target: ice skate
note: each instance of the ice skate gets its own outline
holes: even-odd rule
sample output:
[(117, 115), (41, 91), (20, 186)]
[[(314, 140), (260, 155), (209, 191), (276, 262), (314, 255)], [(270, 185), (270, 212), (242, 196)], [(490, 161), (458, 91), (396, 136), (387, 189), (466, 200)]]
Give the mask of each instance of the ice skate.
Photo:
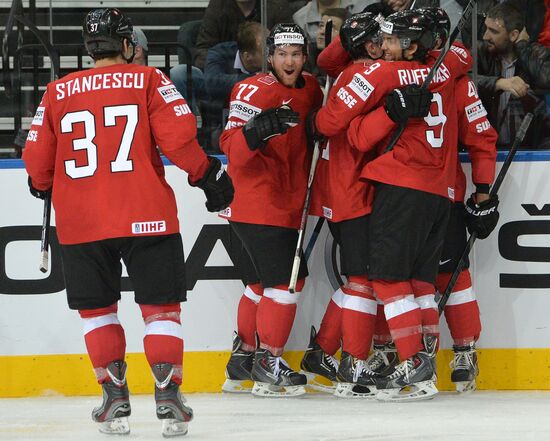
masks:
[(376, 381), (376, 386), (378, 390), (376, 399), (382, 401), (396, 401), (400, 402), (409, 401), (417, 401), (431, 399), (438, 393), (435, 383), (436, 379), (435, 364), (434, 360), (437, 343), (437, 338), (434, 336), (425, 336), (424, 341), (425, 349), (421, 351), (397, 365), (394, 372), (388, 376), (381, 378)]
[(323, 351), (319, 344), (315, 343), (316, 333), (315, 329), (312, 325), (309, 345), (301, 362), (301, 369), (300, 373), (305, 375), (308, 381), (307, 386), (311, 389), (327, 393), (334, 393), (336, 384), (336, 374), (339, 365), (337, 359)]
[(253, 366), (251, 376), (255, 382), (252, 391), (253, 395), (264, 397), (280, 397), (299, 396), (306, 393), (304, 386), (308, 383), (305, 375), (293, 371), (281, 357), (272, 355), (270, 351), (266, 349), (258, 349), (255, 353)]
[(369, 398), (374, 399), (376, 395), (376, 385), (375, 380), (378, 376), (375, 372), (371, 371), (364, 360), (357, 359), (347, 352), (343, 352), (337, 375), (338, 381), (334, 395), (340, 398)]
[(479, 373), (475, 343), (473, 342), (466, 346), (453, 346), (454, 358), (450, 364), (451, 370), (452, 368), (451, 380), (455, 385), (457, 392), (461, 393), (474, 391), (476, 388), (476, 378)]
[(238, 334), (235, 331), (233, 339), (233, 346), (232, 353), (225, 370), (226, 375), (226, 379), (222, 387), (222, 391), (232, 393), (246, 393), (251, 392), (253, 383), (251, 376), (251, 372), (254, 359), (254, 352), (246, 352), (241, 349), (242, 341)]
[(383, 376), (391, 375), (399, 361), (396, 349), (394, 343), (391, 342), (383, 345), (373, 345), (373, 350), (366, 362), (369, 369), (374, 372)]
[(126, 362), (118, 360), (110, 363), (105, 370), (109, 379), (102, 384), (103, 394), (103, 403), (92, 411), (92, 419), (99, 424), (99, 432), (107, 434), (114, 434), (125, 435), (130, 433), (130, 429), (128, 419), (131, 413), (129, 398), (129, 392), (126, 381)]
[(155, 390), (156, 412), (158, 418), (163, 421), (162, 434), (165, 437), (184, 436), (188, 431), (188, 427), (187, 423), (193, 419), (193, 412), (191, 408), (185, 405), (186, 402), (179, 389), (179, 385), (172, 380), (172, 376), (174, 372), (174, 366), (168, 363), (160, 363), (153, 365), (152, 369), (155, 380)]

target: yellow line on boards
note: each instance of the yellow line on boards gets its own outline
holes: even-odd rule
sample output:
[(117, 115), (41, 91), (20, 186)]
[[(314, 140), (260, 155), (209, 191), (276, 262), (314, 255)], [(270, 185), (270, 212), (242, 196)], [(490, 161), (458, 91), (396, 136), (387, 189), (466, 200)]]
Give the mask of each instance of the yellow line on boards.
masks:
[[(52, 395), (100, 395), (100, 388), (96, 381), (87, 355), (73, 354), (69, 355), (7, 356), (0, 356), (0, 397), (22, 397)], [(480, 369), (478, 380), (478, 389), (501, 390), (550, 390), (550, 349), (479, 349), (478, 353)], [(190, 352), (185, 354), (183, 391), (188, 393), (197, 392), (219, 392), (224, 379), (224, 369), (230, 353), (225, 351), (219, 352)], [(153, 379), (144, 355), (140, 353), (130, 353), (125, 357), (128, 364), (128, 383), (132, 394), (153, 393)], [(450, 378), (449, 363), (452, 359), (452, 350), (442, 350), (438, 355), (438, 389), (443, 390), (455, 390)], [(298, 351), (290, 351), (285, 354), (285, 358), (293, 368), (298, 369), (303, 352)]]

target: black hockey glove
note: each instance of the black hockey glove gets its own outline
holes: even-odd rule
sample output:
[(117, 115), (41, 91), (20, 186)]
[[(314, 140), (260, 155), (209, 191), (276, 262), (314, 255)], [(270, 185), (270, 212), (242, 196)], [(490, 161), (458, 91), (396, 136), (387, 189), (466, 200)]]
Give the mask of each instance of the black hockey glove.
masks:
[(499, 218), (498, 206), (499, 202), (498, 196), (495, 196), (478, 204), (474, 203), (473, 194), (467, 201), (465, 206), (466, 210), (466, 219), (468, 231), (472, 234), (475, 230), (478, 239), (483, 239), (487, 238), (496, 226), (498, 222)]
[(306, 120), (306, 135), (308, 148), (313, 149), (315, 142), (321, 143), (325, 140), (325, 136), (318, 131), (316, 125), (315, 121), (317, 113), (319, 109), (315, 109), (308, 113)]
[(255, 116), (246, 123), (242, 130), (250, 150), (263, 149), (266, 145), (269, 138), (286, 133), (289, 127), (293, 127), (300, 122), (299, 114), (286, 105), (281, 107), (268, 109)]
[(231, 178), (224, 169), (219, 159), (211, 157), (209, 166), (204, 175), (199, 181), (192, 183), (189, 179), (189, 184), (200, 188), (204, 191), (207, 200), (205, 204), (208, 211), (215, 212), (223, 210), (229, 206), (233, 199), (234, 195), (234, 189)]
[(385, 109), (390, 119), (397, 123), (406, 123), (409, 118), (422, 118), (428, 115), (433, 94), (428, 89), (424, 89), (417, 85), (413, 84), (400, 89), (394, 89), (386, 98)]
[(35, 188), (32, 184), (32, 180), (30, 176), (28, 178), (28, 184), (31, 195), (39, 199), (44, 200), (48, 194), (51, 190), (39, 190)]

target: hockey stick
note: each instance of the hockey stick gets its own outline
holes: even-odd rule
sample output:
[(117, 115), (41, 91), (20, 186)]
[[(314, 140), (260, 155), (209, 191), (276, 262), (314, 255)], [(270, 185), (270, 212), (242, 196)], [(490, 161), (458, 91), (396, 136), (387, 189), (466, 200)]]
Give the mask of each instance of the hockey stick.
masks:
[[(445, 46), (441, 51), (433, 66), (431, 67), (425, 80), (420, 87), (423, 89), (427, 89), (434, 77), (443, 61), (443, 60), (448, 53), (454, 41), (469, 20), (473, 9), (473, 7), (477, 0), (470, 0), (463, 13), (460, 19), (447, 40)], [(400, 124), (394, 133), (389, 143), (384, 151), (385, 153), (392, 150), (402, 134), (406, 126), (406, 122)]]
[(39, 269), (42, 273), (46, 273), (48, 271), (49, 255), (49, 235), (50, 231), (51, 209), (51, 191), (48, 191), (44, 200), (43, 219), (42, 223), (41, 238), (41, 261)]
[[(316, 170), (317, 163), (320, 155), (320, 145), (319, 141), (315, 141), (314, 146), (308, 179), (305, 198), (302, 213), (299, 231), (298, 232), (298, 238), (289, 285), (289, 292), (294, 293), (296, 289), (297, 280), (302, 257), (302, 250), (304, 242), (309, 210), (311, 199), (312, 186)], [(325, 25), (325, 48), (330, 44), (332, 35), (332, 21), (330, 18)], [(323, 105), (326, 104), (331, 83), (330, 76), (327, 74), (325, 85), (323, 92)], [(315, 238), (312, 244), (310, 239), (311, 250), (315, 242)], [(322, 221), (318, 229), (322, 228)]]
[[(516, 134), (516, 136), (502, 167), (489, 193), (490, 198), (495, 196), (498, 192), (521, 142), (522, 142), (533, 118), (533, 113), (527, 113), (524, 118)], [(473, 232), (470, 236), (468, 241), (462, 254), (444, 292), (439, 299), (438, 304), (439, 315), (441, 315), (452, 291), (460, 274), (464, 269), (466, 260), (477, 238), (477, 233)]]

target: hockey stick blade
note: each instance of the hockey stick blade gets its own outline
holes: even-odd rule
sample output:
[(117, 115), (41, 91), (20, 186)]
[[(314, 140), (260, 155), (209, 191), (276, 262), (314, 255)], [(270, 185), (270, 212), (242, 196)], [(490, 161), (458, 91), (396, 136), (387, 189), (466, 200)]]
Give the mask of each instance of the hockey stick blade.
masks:
[[(469, 20), (473, 10), (474, 5), (478, 0), (470, 0), (470, 1), (464, 10), (462, 15), (459, 21), (448, 38), (444, 48), (441, 51), (433, 65), (430, 69), (426, 78), (420, 87), (424, 89), (428, 88), (444, 59), (448, 53), (452, 45), (465, 25)], [(385, 153), (393, 150), (395, 145), (401, 136), (406, 127), (406, 123), (400, 123), (400, 124), (392, 136), (384, 151)]]
[[(520, 145), (524, 138), (533, 118), (533, 114), (529, 113), (525, 115), (525, 116), (516, 134), (516, 136), (502, 167), (489, 193), (490, 197), (494, 197), (498, 192), (516, 153)], [(470, 253), (477, 238), (477, 233), (473, 232), (470, 236), (463, 252), (452, 275), (444, 292), (439, 299), (438, 304), (439, 315), (441, 315), (452, 291), (460, 274), (464, 269), (466, 260)]]
[[(320, 146), (318, 140), (314, 144), (313, 154), (310, 168), (304, 203), (298, 236), (297, 244), (289, 284), (289, 292), (295, 293), (303, 252), (302, 252), (304, 241), (305, 227), (306, 229), (311, 196), (312, 186), (315, 174), (317, 164), (320, 154)], [(325, 48), (330, 44), (332, 35), (332, 21), (330, 18), (325, 25)], [(324, 89), (323, 104), (324, 106), (327, 101), (331, 83), (330, 77), (327, 75)], [(312, 249), (316, 241), (313, 241)]]
[(49, 235), (50, 231), (51, 211), (51, 192), (48, 192), (44, 200), (43, 218), (41, 234), (41, 260), (39, 268), (42, 273), (46, 273), (48, 271), (49, 263)]

